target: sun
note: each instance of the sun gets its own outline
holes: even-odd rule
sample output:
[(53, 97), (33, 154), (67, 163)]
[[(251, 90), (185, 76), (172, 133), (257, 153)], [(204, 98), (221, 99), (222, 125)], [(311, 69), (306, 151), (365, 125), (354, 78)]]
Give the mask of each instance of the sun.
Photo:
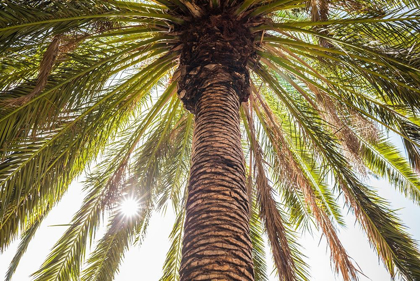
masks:
[(131, 217), (137, 215), (140, 208), (138, 200), (132, 197), (128, 197), (123, 200), (120, 205), (119, 210), (123, 215), (127, 217)]

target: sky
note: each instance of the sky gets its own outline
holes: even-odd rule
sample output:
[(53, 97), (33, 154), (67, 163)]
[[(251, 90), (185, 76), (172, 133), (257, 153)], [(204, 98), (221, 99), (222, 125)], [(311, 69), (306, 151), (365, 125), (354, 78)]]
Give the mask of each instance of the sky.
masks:
[[(152, 281), (157, 281), (161, 276), (165, 256), (170, 244), (168, 237), (175, 219), (174, 215), (169, 209), (165, 215), (156, 212), (152, 217), (146, 238), (140, 246), (134, 247), (126, 253), (124, 261), (120, 268), (120, 272), (114, 281), (129, 281), (133, 280)], [(82, 186), (78, 181), (71, 185), (68, 192), (57, 206), (44, 221), (35, 237), (32, 241), (14, 276), (13, 281), (22, 281), (31, 280), (30, 275), (38, 269), (55, 243), (64, 232), (66, 227), (53, 225), (69, 223), (73, 215), (80, 206), (83, 199)], [(339, 235), (344, 246), (350, 255), (357, 263), (367, 277), (361, 276), (360, 281), (386, 281), (391, 279), (374, 252), (369, 245), (366, 236), (355, 222), (354, 216), (343, 208), (343, 216), (345, 213), (346, 228), (339, 231)], [(311, 268), (311, 281), (338, 281), (343, 279), (333, 273), (330, 265), (329, 252), (326, 246), (326, 238), (320, 239), (320, 233), (314, 233), (313, 236), (307, 235), (299, 239), (303, 251), (307, 256), (307, 261)], [(420, 207), (415, 205), (398, 192), (384, 180), (371, 179), (368, 184), (378, 190), (379, 195), (391, 201), (391, 208), (395, 208), (415, 240), (420, 240)], [(0, 280), (3, 280), (9, 264), (16, 250), (19, 241), (15, 241), (0, 257)], [(278, 280), (274, 274), (270, 277), (270, 281)], [(272, 264), (270, 264), (268, 273), (272, 271)], [(272, 259), (269, 255), (268, 260)]]

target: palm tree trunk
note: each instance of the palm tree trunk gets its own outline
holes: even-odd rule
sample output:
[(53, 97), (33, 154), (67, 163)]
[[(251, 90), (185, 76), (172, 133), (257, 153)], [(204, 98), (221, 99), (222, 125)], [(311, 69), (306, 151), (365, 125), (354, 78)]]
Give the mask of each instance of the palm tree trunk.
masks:
[(223, 69), (206, 80), (206, 87), (196, 99), (195, 108), (195, 126), (193, 144), (192, 162), (188, 192), (187, 209), (180, 275), (182, 281), (201, 280), (237, 280), (246, 281), (253, 280), (252, 246), (249, 235), (249, 218), (248, 199), (245, 184), (245, 172), (244, 159), (241, 144), (239, 110), (240, 104), (240, 98), (230, 83), (221, 82), (221, 77), (230, 77), (229, 73), (224, 73)]

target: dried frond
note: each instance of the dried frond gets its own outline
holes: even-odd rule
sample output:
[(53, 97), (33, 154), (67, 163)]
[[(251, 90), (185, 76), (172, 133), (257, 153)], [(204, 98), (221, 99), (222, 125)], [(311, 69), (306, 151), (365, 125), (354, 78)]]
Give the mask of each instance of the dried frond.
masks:
[(284, 225), (283, 219), (280, 214), (275, 200), (272, 194), (272, 189), (265, 174), (261, 152), (261, 149), (255, 138), (252, 120), (250, 119), (247, 108), (245, 110), (248, 119), (251, 136), (251, 147), (255, 161), (256, 184), (258, 192), (257, 197), (260, 204), (260, 215), (264, 221), (265, 226), (269, 239), (273, 253), (274, 260), (279, 274), (280, 280), (288, 281), (297, 280), (295, 262), (294, 262), (286, 235), (286, 229)]
[(53, 39), (46, 50), (41, 61), (40, 66), (39, 72), (34, 89), (28, 94), (24, 96), (17, 98), (6, 100), (5, 102), (7, 106), (14, 107), (20, 106), (26, 103), (42, 91), (45, 87), (47, 83), (48, 78), (59, 55), (60, 46), (61, 40), (61, 36), (57, 34)]
[[(260, 105), (263, 107), (267, 122), (273, 129), (273, 131), (277, 132), (276, 139), (273, 144), (279, 143), (281, 146), (282, 155), (277, 156), (279, 162), (282, 164), (281, 167), (293, 167), (288, 169), (286, 168), (289, 174), (282, 174), (293, 182), (295, 182), (290, 186), (295, 190), (302, 190), (305, 200), (305, 202), (311, 210), (314, 217), (318, 225), (327, 239), (331, 254), (331, 260), (335, 265), (335, 269), (336, 273), (341, 272), (344, 280), (348, 281), (353, 280), (357, 280), (357, 274), (359, 271), (354, 265), (340, 241), (334, 228), (324, 208), (320, 207), (321, 202), (317, 199), (310, 182), (302, 172), (302, 169), (296, 161), (294, 156), (287, 144), (280, 131), (280, 127), (276, 121), (276, 118), (261, 96), (258, 92), (254, 92)], [(280, 151), (278, 147), (275, 152)]]
[(379, 141), (380, 137), (380, 132), (377, 126), (371, 121), (367, 119), (361, 115), (357, 112), (351, 111), (350, 114), (351, 122), (351, 126), (355, 128), (353, 129), (358, 132), (362, 137), (364, 139), (372, 143), (376, 143)]
[(358, 139), (354, 134), (347, 123), (340, 118), (337, 112), (337, 108), (333, 101), (326, 95), (311, 85), (307, 85), (316, 95), (318, 101), (321, 107), (322, 111), (320, 112), (324, 117), (332, 126), (335, 134), (340, 141), (343, 146), (343, 151), (350, 161), (354, 164), (356, 168), (362, 175), (366, 175), (366, 171), (361, 156), (361, 145)]

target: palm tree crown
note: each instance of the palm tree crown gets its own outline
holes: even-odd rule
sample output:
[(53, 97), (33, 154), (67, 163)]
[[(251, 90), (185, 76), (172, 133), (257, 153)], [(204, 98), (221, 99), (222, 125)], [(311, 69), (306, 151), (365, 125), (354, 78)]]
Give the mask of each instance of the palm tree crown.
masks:
[[(238, 187), (247, 198), (241, 201), (249, 226), (244, 239), (252, 244), (252, 260), (243, 273), (247, 280), (267, 280), (262, 234), (266, 233), (280, 280), (309, 280), (308, 270), (293, 233), (317, 227), (324, 234), (330, 249), (333, 268), (347, 280), (356, 280), (359, 272), (338, 238), (336, 228), (344, 224), (336, 196), (342, 196), (391, 275), (407, 280), (420, 280), (420, 254), (417, 246), (387, 203), (362, 181), (369, 175), (387, 178), (398, 190), (418, 204), (420, 199), (420, 3), (416, 0), (158, 0), (152, 1), (78, 0), (4, 0), (0, 4), (0, 252), (20, 235), (22, 240), (6, 276), (10, 280), (30, 241), (43, 219), (64, 195), (70, 183), (83, 172), (87, 173), (85, 188), (87, 196), (68, 229), (33, 278), (42, 280), (112, 280), (128, 247), (142, 242), (151, 213), (172, 204), (177, 216), (171, 236), (172, 243), (164, 266), (162, 280), (190, 280), (188, 263), (181, 256), (185, 225), (184, 256), (191, 255), (188, 244), (192, 231), (193, 204), (186, 198), (195, 196), (194, 181), (200, 176), (199, 157), (202, 130), (214, 123), (217, 132), (220, 118), (235, 123), (235, 111), (242, 124), (233, 137), (242, 135), (242, 151), (226, 150), (227, 168), (243, 165), (235, 171), (244, 183)], [(137, 216), (129, 219), (118, 212), (119, 201), (126, 196), (137, 197), (143, 207)], [(230, 95), (205, 95), (206, 89), (215, 83), (239, 98), (240, 108), (228, 108)], [(102, 223), (108, 223), (108, 230), (89, 257), (85, 259), (86, 247), (95, 238), (95, 231)], [(389, 131), (400, 136), (407, 152), (408, 162), (388, 139)], [(223, 114), (213, 120), (204, 118), (207, 103)], [(104, 213), (111, 214), (108, 222), (103, 221)]]

